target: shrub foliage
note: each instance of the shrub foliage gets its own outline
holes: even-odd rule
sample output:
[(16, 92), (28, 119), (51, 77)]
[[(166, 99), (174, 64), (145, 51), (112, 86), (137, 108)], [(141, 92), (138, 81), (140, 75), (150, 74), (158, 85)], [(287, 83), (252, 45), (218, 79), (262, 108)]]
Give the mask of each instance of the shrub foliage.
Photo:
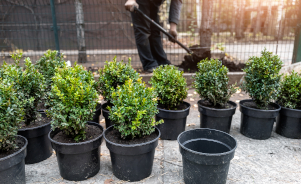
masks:
[(198, 72), (196, 72), (196, 76), (194, 77), (195, 81), (194, 82), (194, 86), (201, 99), (206, 100), (207, 100), (215, 106), (219, 105), (220, 106), (224, 107), (226, 105), (230, 98), (232, 94), (236, 92), (236, 90), (235, 85), (228, 86), (229, 79), (227, 73), (228, 75), (228, 68), (222, 65), (222, 62), (218, 60), (210, 59), (211, 60), (207, 59), (200, 61), (198, 64)]
[(85, 140), (86, 138), (86, 125), (88, 120), (92, 118), (94, 110), (97, 104), (98, 95), (95, 89), (95, 83), (94, 78), (92, 73), (85, 70), (82, 66), (75, 64), (75, 67), (67, 67), (66, 65), (62, 68), (56, 68), (56, 72), (54, 77), (52, 78), (53, 82), (51, 90), (49, 94), (50, 99), (47, 105), (51, 106), (51, 108), (45, 112), (52, 118), (52, 130), (58, 128), (71, 137), (76, 141)]
[(118, 62), (115, 56), (113, 60), (113, 61), (110, 62), (106, 61), (106, 66), (105, 64), (104, 68), (99, 70), (99, 76), (100, 74), (99, 80), (97, 84), (97, 88), (100, 92), (104, 99), (111, 103), (112, 99), (112, 93), (116, 90), (117, 86), (123, 85), (127, 80), (131, 79), (136, 82), (139, 77), (139, 75), (131, 66), (131, 61), (130, 57), (129, 60), (128, 64), (123, 63), (123, 61)]
[(245, 80), (241, 88), (248, 93), (250, 97), (254, 100), (258, 108), (263, 109), (267, 109), (269, 103), (276, 99), (278, 95), (280, 87), (280, 82), (281, 76), (279, 73), (281, 68), (282, 62), (277, 55), (272, 55), (272, 52), (268, 52), (265, 48), (261, 53), (261, 57), (257, 57), (255, 56), (250, 58), (246, 65), (245, 69), (242, 71), (246, 72)]
[(130, 138), (141, 137), (146, 135), (150, 135), (155, 130), (154, 126), (160, 123), (163, 123), (163, 121), (155, 122), (155, 116), (158, 112), (157, 107), (157, 95), (154, 88), (146, 88), (145, 83), (141, 81), (141, 77), (136, 83), (131, 79), (125, 82), (125, 84), (121, 86), (118, 86), (116, 91), (112, 93), (112, 101), (114, 105), (111, 109), (109, 106), (110, 115), (110, 119), (116, 124), (114, 128), (118, 130), (121, 134), (121, 138)]
[(301, 75), (293, 71), (292, 74), (288, 75), (285, 75), (283, 79), (280, 84), (281, 88), (280, 92), (278, 96), (278, 103), (282, 105), (284, 107), (294, 109), (301, 109)]
[(65, 65), (64, 57), (63, 54), (59, 55), (58, 56), (58, 51), (55, 51), (47, 50), (47, 52), (37, 61), (35, 65), (39, 72), (43, 75), (45, 79), (46, 91), (47, 92), (51, 90), (52, 78), (54, 76), (56, 67), (63, 68)]
[(25, 58), (25, 68), (19, 67), (19, 61), (22, 57), (22, 53), (12, 55), (12, 58), (15, 59), (15, 64), (11, 65), (4, 63), (1, 68), (0, 75), (3, 79), (6, 79), (12, 82), (14, 88), (18, 94), (18, 98), (22, 101), (24, 106), (25, 116), (24, 120), (26, 125), (30, 125), (30, 123), (36, 121), (40, 114), (37, 110), (38, 103), (40, 103), (45, 94), (45, 81), (43, 75), (39, 73), (35, 66), (31, 62), (29, 58)]
[(180, 71), (178, 71), (177, 67), (176, 67), (172, 65), (165, 65), (163, 66), (161, 65), (153, 71), (153, 75), (150, 81), (150, 83), (154, 88), (156, 91), (158, 95), (159, 101), (159, 103), (165, 105), (169, 109), (173, 109), (178, 105), (182, 103), (183, 101), (187, 96), (187, 89), (188, 91), (186, 80), (182, 75), (184, 73)]
[(18, 94), (13, 87), (13, 83), (10, 81), (6, 79), (0, 79), (0, 152), (4, 152), (18, 147), (17, 146), (15, 142), (15, 140), (19, 127), (19, 125), (22, 120), (24, 116), (24, 113), (22, 101), (19, 100), (18, 95)]

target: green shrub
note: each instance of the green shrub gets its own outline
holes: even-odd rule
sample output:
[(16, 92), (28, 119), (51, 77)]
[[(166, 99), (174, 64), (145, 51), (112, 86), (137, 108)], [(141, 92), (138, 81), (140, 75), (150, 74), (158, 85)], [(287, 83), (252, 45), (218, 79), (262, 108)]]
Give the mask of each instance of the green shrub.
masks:
[(118, 130), (121, 134), (121, 138), (130, 138), (141, 137), (145, 135), (149, 135), (156, 130), (155, 129), (154, 126), (164, 121), (155, 122), (155, 116), (158, 112), (157, 107), (157, 95), (154, 88), (146, 88), (145, 83), (141, 81), (141, 77), (136, 83), (131, 79), (125, 82), (125, 84), (121, 86), (118, 86), (116, 91), (112, 93), (112, 101), (114, 105), (111, 109), (109, 106), (110, 118), (115, 124), (114, 128)]
[(47, 52), (37, 61), (35, 65), (38, 70), (44, 77), (45, 78), (46, 92), (48, 92), (51, 90), (52, 78), (54, 76), (56, 67), (63, 68), (65, 65), (63, 54), (59, 55), (58, 56), (58, 51), (55, 51), (47, 50)]
[(53, 130), (57, 128), (63, 131), (67, 135), (71, 137), (76, 141), (85, 140), (86, 138), (86, 131), (85, 133), (87, 122), (88, 120), (92, 119), (93, 111), (97, 104), (98, 95), (95, 89), (95, 83), (94, 78), (92, 73), (85, 70), (82, 66), (75, 64), (75, 67), (67, 67), (66, 65), (62, 68), (56, 68), (56, 72), (54, 77), (51, 79), (53, 80), (51, 92), (49, 94), (49, 100), (47, 105), (51, 106), (51, 108), (45, 112), (52, 118), (52, 122), (51, 122)]
[(106, 61), (106, 66), (105, 64), (104, 68), (99, 70), (99, 76), (100, 74), (99, 80), (97, 84), (97, 88), (100, 92), (101, 94), (107, 102), (111, 103), (112, 99), (112, 92), (116, 91), (117, 86), (123, 85), (127, 80), (132, 79), (136, 82), (139, 77), (139, 75), (131, 66), (131, 61), (130, 57), (129, 60), (128, 64), (123, 63), (123, 61), (119, 62), (118, 63), (116, 57), (114, 57), (113, 61), (110, 62)]
[(163, 65), (165, 66), (160, 66), (153, 71), (153, 75), (149, 83), (153, 86), (156, 91), (158, 95), (159, 99), (159, 103), (167, 106), (168, 109), (173, 109), (178, 105), (182, 103), (183, 101), (187, 96), (187, 89), (188, 91), (186, 80), (182, 75), (184, 73), (179, 71), (178, 70), (175, 66), (171, 65)]
[(281, 68), (282, 62), (277, 55), (272, 56), (272, 52), (268, 52), (265, 48), (261, 53), (261, 57), (251, 57), (247, 63), (245, 69), (242, 71), (246, 72), (245, 80), (241, 88), (248, 93), (250, 97), (254, 100), (258, 108), (263, 109), (267, 109), (269, 103), (276, 99), (278, 95), (280, 87), (280, 82), (281, 76), (279, 73)]
[(0, 152), (4, 152), (12, 149), (17, 148), (15, 141), (16, 136), (18, 132), (20, 122), (21, 122), (24, 116), (23, 104), (22, 103), (18, 98), (18, 94), (13, 87), (12, 83), (6, 79), (1, 78), (0, 81)]
[(228, 68), (222, 65), (222, 62), (218, 60), (210, 59), (212, 60), (206, 59), (198, 63), (198, 71), (195, 76), (194, 86), (201, 99), (206, 100), (207, 100), (212, 104), (215, 106), (220, 106), (224, 107), (226, 105), (230, 98), (232, 94), (236, 92), (235, 85), (228, 86), (229, 79), (228, 76)]
[(301, 109), (301, 75), (293, 71), (291, 75), (285, 75), (280, 85), (281, 87), (280, 92), (278, 96), (278, 103), (284, 107), (294, 109)]
[(37, 109), (38, 104), (40, 103), (45, 94), (45, 81), (43, 75), (39, 73), (35, 66), (31, 62), (29, 58), (25, 58), (25, 68), (23, 68), (18, 65), (20, 60), (22, 56), (22, 53), (12, 55), (12, 58), (15, 59), (15, 64), (11, 65), (3, 64), (1, 68), (0, 75), (3, 79), (7, 79), (13, 83), (14, 87), (18, 94), (18, 98), (22, 101), (24, 106), (25, 116), (24, 120), (26, 125), (30, 125), (30, 123), (35, 121), (40, 115)]

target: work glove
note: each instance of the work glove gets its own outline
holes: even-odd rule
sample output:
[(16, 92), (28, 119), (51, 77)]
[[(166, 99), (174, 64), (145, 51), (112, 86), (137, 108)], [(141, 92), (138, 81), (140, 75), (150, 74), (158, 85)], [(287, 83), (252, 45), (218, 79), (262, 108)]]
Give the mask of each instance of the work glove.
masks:
[(177, 40), (177, 31), (176, 26), (178, 26), (174, 23), (170, 23), (170, 27), (169, 34), (170, 34), (176, 39), (174, 40), (170, 38), (168, 39), (172, 42), (176, 42), (174, 41)]
[(134, 7), (139, 8), (139, 6), (136, 1), (137, 0), (127, 0), (127, 2), (125, 4), (125, 9), (131, 12), (134, 12)]

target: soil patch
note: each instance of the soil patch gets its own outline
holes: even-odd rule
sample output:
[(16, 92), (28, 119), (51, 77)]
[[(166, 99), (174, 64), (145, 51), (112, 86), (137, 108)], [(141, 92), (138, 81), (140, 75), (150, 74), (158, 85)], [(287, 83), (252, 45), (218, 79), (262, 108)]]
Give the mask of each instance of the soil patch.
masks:
[[(87, 125), (86, 132), (86, 138), (85, 140), (81, 140), (78, 142), (85, 142), (93, 139), (97, 137), (102, 134), (102, 131), (99, 127), (91, 125)], [(53, 137), (53, 141), (54, 140), (61, 143), (79, 143), (75, 141), (74, 138), (71, 137), (67, 135), (62, 131), (60, 131)]]
[(28, 128), (32, 128), (40, 126), (47, 124), (51, 121), (51, 118), (41, 116), (41, 117), (38, 118), (35, 122), (31, 122), (30, 125), (26, 126), (25, 122), (23, 122), (21, 123), (21, 127), (20, 127), (21, 129)]
[(159, 135), (155, 132), (152, 133), (152, 134), (144, 136), (139, 138), (129, 139), (122, 139), (121, 137), (121, 133), (117, 130), (113, 129), (113, 130), (108, 132), (106, 135), (107, 139), (114, 143), (127, 145), (131, 145), (145, 143), (153, 140), (157, 138), (158, 136)]
[(18, 138), (16, 140), (16, 144), (18, 148), (10, 150), (7, 152), (1, 152), (0, 150), (0, 159), (10, 155), (20, 150), (24, 145), (25, 144), (22, 139)]
[(235, 106), (229, 103), (228, 103), (224, 106), (219, 105), (215, 106), (207, 100), (201, 100), (203, 101), (199, 101), (198, 103), (203, 106), (210, 108), (219, 109), (230, 109), (235, 107)]
[[(195, 53), (192, 55), (185, 55), (184, 57), (184, 61), (177, 67), (183, 68), (185, 73), (194, 73), (198, 71), (197, 64), (202, 60), (208, 58), (210, 59), (211, 57), (211, 52), (209, 51), (211, 50), (198, 48), (199, 47), (198, 45), (195, 45), (190, 47), (190, 49)], [(242, 72), (242, 70), (245, 66), (245, 64), (240, 62), (239, 60), (233, 57), (229, 56), (225, 56), (224, 58), (219, 58), (219, 60), (223, 62), (221, 63), (228, 68), (230, 72)]]
[(157, 107), (161, 109), (170, 110), (183, 110), (188, 108), (188, 105), (184, 103), (182, 103), (173, 108), (169, 109), (168, 109), (166, 105), (160, 104), (159, 103)]
[[(242, 104), (245, 106), (250, 107), (248, 108), (260, 109), (258, 108), (256, 104), (256, 103), (252, 101), (253, 102), (243, 102)], [(268, 109), (261, 109), (259, 110), (275, 110), (276, 109), (273, 105), (269, 104), (268, 107)]]

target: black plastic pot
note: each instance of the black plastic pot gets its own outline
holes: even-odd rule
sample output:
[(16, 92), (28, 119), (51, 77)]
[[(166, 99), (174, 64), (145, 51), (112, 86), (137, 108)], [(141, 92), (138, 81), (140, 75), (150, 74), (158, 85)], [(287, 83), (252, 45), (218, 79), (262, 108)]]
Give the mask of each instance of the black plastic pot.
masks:
[(185, 183), (190, 184), (197, 184), (201, 183), (208, 184), (224, 184), (226, 183), (230, 162), (233, 158), (237, 144), (236, 140), (230, 135), (224, 132), (218, 130), (210, 129), (204, 129), (200, 128), (202, 129), (197, 129), (186, 131), (180, 134), (177, 139), (180, 146), (180, 153), (182, 154), (183, 166), (183, 174)]
[(161, 137), (159, 137), (163, 140), (176, 140), (178, 136), (181, 132), (185, 131), (186, 123), (187, 116), (189, 115), (189, 111), (191, 106), (189, 103), (185, 102), (183, 103), (187, 105), (187, 108), (183, 110), (167, 110), (159, 108), (158, 107), (159, 112), (156, 116), (156, 121), (158, 121), (162, 119), (164, 120), (164, 123), (157, 126), (161, 133)]
[(17, 139), (23, 140), (24, 144), (24, 145), (21, 149), (14, 153), (6, 157), (2, 158), (0, 158), (0, 183), (3, 184), (24, 184), (26, 183), (25, 176), (25, 166), (26, 148), (28, 143), (26, 139), (22, 136), (17, 135)]
[(276, 130), (276, 132), (284, 137), (296, 139), (301, 139), (301, 110), (295, 109), (291, 109), (283, 107), (282, 106), (277, 119)]
[(101, 114), (101, 110), (102, 106), (101, 104), (97, 104), (96, 111), (94, 111), (94, 114), (92, 119), (91, 122), (94, 122), (99, 123), (99, 118)]
[[(60, 174), (64, 179), (72, 181), (82, 181), (94, 176), (99, 172), (100, 168), (100, 146), (102, 142), (103, 133), (96, 138), (92, 140), (84, 142), (76, 143), (61, 143), (56, 141), (52, 139), (60, 130), (55, 130), (50, 132), (48, 136), (51, 142), (53, 148), (56, 152), (57, 159), (59, 167)], [(103, 132), (103, 127), (96, 123), (92, 122), (88, 122), (89, 125), (98, 126)]]
[(253, 100), (243, 100), (238, 104), (240, 105), (241, 117), (241, 123), (240, 132), (247, 137), (260, 140), (264, 140), (270, 138), (275, 120), (275, 119), (278, 115), (281, 108), (278, 104), (272, 103), (270, 104), (276, 109), (274, 110), (264, 110), (247, 107), (248, 106), (246, 106), (242, 104), (246, 102), (250, 102)]
[(102, 113), (105, 119), (106, 128), (107, 128), (114, 124), (109, 118), (109, 114), (110, 116), (109, 111), (108, 109), (107, 111), (107, 107), (108, 103), (104, 103), (101, 108), (102, 109)]
[(219, 130), (224, 132), (229, 133), (230, 131), (231, 126), (232, 118), (235, 113), (237, 105), (237, 104), (231, 101), (227, 102), (235, 107), (227, 109), (219, 109), (211, 108), (204, 106), (203, 106), (199, 103), (203, 100), (199, 100), (198, 103), (198, 109), (200, 113), (200, 120), (201, 128), (207, 128)]
[[(18, 135), (24, 136), (28, 141), (27, 150), (27, 155), (25, 159), (25, 164), (32, 164), (40, 162), (48, 158), (52, 155), (53, 151), (51, 145), (51, 144), (48, 138), (48, 133), (50, 132), (51, 126), (50, 122), (48, 123), (37, 127), (29, 128), (23, 128), (18, 130)], [(43, 117), (47, 117), (46, 116), (45, 112), (41, 111), (39, 111)]]
[(105, 137), (108, 132), (113, 130), (113, 126), (108, 127), (104, 133), (104, 137), (106, 141), (106, 145), (110, 152), (111, 160), (112, 164), (113, 174), (119, 179), (132, 182), (135, 181), (139, 181), (151, 175), (153, 164), (155, 149), (158, 144), (158, 140), (160, 136), (160, 132), (158, 128), (156, 128), (157, 138), (151, 141), (145, 143), (139, 144), (129, 145), (117, 144), (112, 142)]

